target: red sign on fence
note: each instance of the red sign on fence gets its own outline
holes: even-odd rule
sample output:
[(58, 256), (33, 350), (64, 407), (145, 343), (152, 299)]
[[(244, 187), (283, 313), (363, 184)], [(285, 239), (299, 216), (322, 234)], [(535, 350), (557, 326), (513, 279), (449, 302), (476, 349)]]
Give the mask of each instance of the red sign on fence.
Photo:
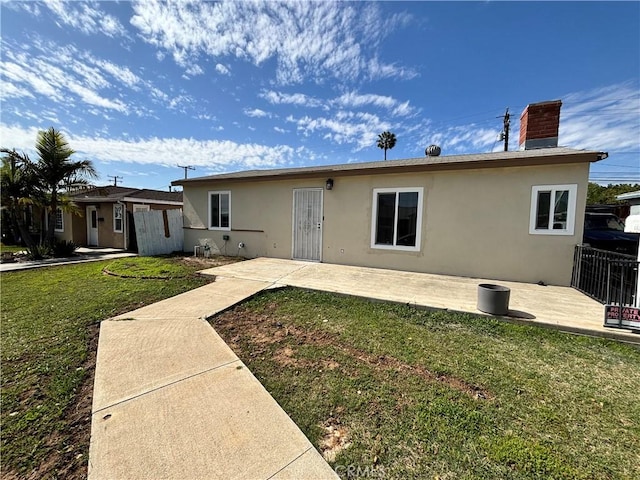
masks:
[(640, 308), (614, 305), (605, 305), (605, 321), (604, 326), (609, 327), (627, 328), (635, 330), (640, 330)]

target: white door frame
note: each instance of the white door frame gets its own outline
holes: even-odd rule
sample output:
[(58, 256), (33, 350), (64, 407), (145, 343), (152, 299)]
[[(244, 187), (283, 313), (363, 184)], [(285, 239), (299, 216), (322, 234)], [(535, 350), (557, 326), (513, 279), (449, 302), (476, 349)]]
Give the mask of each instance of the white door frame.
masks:
[[(292, 250), (291, 257), (292, 259), (308, 261), (322, 262), (323, 226), (324, 221), (323, 204), (324, 188), (293, 188), (292, 205)], [(317, 230), (318, 228), (319, 232), (318, 259), (300, 258), (295, 257), (296, 247), (295, 239), (296, 241), (296, 193), (301, 191), (316, 191), (320, 192), (319, 213), (319, 219)]]
[[(99, 224), (97, 216), (97, 206), (86, 206), (87, 230), (87, 246), (99, 246), (98, 227)], [(91, 212), (95, 212), (96, 217), (95, 238), (95, 244), (92, 244), (91, 240), (92, 238), (92, 230), (94, 230), (91, 225), (92, 215), (91, 217)]]

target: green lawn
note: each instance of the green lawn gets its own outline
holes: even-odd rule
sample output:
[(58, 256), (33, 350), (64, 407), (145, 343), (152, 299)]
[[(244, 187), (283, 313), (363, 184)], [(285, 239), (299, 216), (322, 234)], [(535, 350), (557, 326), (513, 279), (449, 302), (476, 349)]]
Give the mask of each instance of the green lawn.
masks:
[(19, 246), (13, 245), (6, 245), (0, 242), (0, 253), (18, 253), (26, 250), (26, 247)]
[[(141, 275), (166, 271), (183, 278), (164, 280), (147, 280), (114, 277), (103, 274), (102, 269), (113, 262), (97, 262), (4, 273), (0, 276), (2, 316), (0, 327), (2, 366), (1, 401), (2, 436), (1, 449), (3, 478), (13, 476), (21, 478), (85, 478), (88, 453), (92, 383), (99, 321), (206, 284), (210, 280), (192, 274), (205, 267), (200, 263), (189, 263), (178, 258), (146, 259), (126, 259), (130, 267), (117, 264), (119, 272)], [(152, 263), (149, 269), (137, 268)]]
[(475, 315), (433, 311), (294, 289), (267, 292), (210, 321), (343, 478), (434, 479), (486, 478), (491, 479), (640, 479), (640, 351), (632, 346), (532, 327), (515, 325)]

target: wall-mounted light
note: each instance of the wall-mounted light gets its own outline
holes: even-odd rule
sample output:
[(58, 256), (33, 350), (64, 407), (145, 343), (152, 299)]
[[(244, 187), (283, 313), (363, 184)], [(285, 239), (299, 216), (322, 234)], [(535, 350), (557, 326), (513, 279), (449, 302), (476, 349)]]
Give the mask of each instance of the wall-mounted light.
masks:
[(334, 183), (333, 179), (330, 178), (326, 180), (326, 189), (328, 190), (332, 190), (333, 188)]

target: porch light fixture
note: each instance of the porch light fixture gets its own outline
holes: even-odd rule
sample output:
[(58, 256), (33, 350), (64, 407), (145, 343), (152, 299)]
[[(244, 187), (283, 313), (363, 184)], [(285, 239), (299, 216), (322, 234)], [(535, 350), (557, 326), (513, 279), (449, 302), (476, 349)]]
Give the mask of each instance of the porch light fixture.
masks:
[(334, 183), (333, 179), (330, 178), (326, 180), (326, 189), (328, 190), (332, 190), (333, 188)]

